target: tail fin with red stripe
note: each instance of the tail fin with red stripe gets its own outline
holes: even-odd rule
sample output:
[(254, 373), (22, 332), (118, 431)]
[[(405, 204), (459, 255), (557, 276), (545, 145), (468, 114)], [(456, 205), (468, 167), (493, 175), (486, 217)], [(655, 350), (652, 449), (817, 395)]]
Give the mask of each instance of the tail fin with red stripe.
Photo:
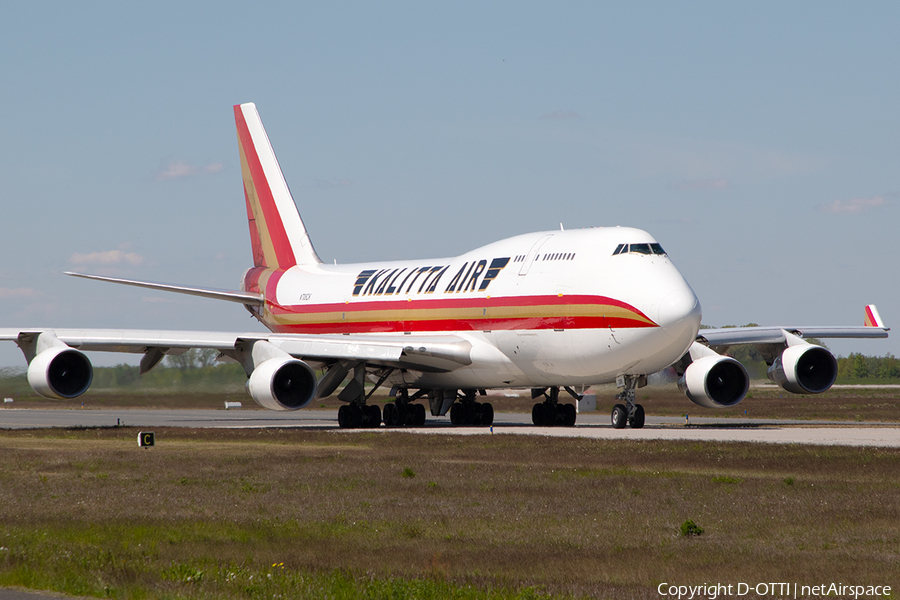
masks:
[(254, 103), (246, 103), (234, 106), (241, 165), (254, 261), (254, 266), (272, 269), (286, 269), (295, 265), (319, 264), (321, 261), (315, 251), (283, 175)]
[(865, 306), (865, 327), (872, 327), (885, 328), (884, 322), (881, 317), (875, 305), (874, 304)]

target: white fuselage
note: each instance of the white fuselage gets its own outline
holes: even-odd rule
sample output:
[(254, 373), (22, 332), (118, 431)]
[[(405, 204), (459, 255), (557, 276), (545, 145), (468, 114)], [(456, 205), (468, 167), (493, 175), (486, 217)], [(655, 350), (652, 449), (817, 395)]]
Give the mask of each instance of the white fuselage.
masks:
[[(390, 383), (425, 388), (486, 388), (585, 385), (613, 381), (618, 375), (654, 373), (672, 364), (686, 352), (698, 333), (701, 312), (698, 298), (675, 266), (649, 234), (634, 228), (614, 227), (526, 234), (496, 242), (454, 258), (337, 265), (294, 266), (284, 271), (257, 273), (251, 284), (245, 275), (244, 289), (255, 287), (266, 294), (266, 308), (260, 319), (275, 332), (371, 334), (378, 337), (405, 336), (413, 346), (417, 337), (449, 336), (470, 342), (470, 365), (447, 372), (396, 371)], [(639, 251), (614, 253), (623, 244), (631, 244)]]

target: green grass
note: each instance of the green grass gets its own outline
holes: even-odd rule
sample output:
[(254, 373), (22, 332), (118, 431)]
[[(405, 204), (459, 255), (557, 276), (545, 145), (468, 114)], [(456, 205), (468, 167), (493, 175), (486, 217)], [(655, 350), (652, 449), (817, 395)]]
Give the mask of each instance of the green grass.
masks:
[(420, 598), (655, 597), (659, 582), (750, 581), (863, 581), (892, 585), (900, 555), (900, 485), (895, 476), (900, 451), (888, 449), (685, 442), (613, 441), (512, 436), (422, 436), (399, 432), (157, 429), (157, 447), (138, 449), (134, 429), (1, 432), (0, 444), (0, 585), (54, 590), (68, 594), (120, 598)]

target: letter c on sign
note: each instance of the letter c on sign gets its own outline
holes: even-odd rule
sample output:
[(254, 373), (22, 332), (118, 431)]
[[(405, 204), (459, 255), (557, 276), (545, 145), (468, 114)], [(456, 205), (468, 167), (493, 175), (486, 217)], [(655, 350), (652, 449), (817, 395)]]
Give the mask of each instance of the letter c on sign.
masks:
[(140, 432), (138, 435), (138, 443), (140, 447), (144, 448), (151, 447), (155, 445), (155, 434), (152, 432)]

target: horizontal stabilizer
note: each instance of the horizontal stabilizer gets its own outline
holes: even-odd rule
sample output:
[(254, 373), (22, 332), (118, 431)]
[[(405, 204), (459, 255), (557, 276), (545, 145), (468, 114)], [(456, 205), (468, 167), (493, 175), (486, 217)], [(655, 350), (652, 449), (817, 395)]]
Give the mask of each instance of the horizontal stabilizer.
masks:
[(202, 297), (235, 302), (247, 305), (264, 305), (264, 298), (262, 294), (251, 292), (226, 290), (211, 288), (138, 281), (125, 279), (69, 272), (65, 272), (66, 275), (151, 289), (162, 291), (166, 291)]

